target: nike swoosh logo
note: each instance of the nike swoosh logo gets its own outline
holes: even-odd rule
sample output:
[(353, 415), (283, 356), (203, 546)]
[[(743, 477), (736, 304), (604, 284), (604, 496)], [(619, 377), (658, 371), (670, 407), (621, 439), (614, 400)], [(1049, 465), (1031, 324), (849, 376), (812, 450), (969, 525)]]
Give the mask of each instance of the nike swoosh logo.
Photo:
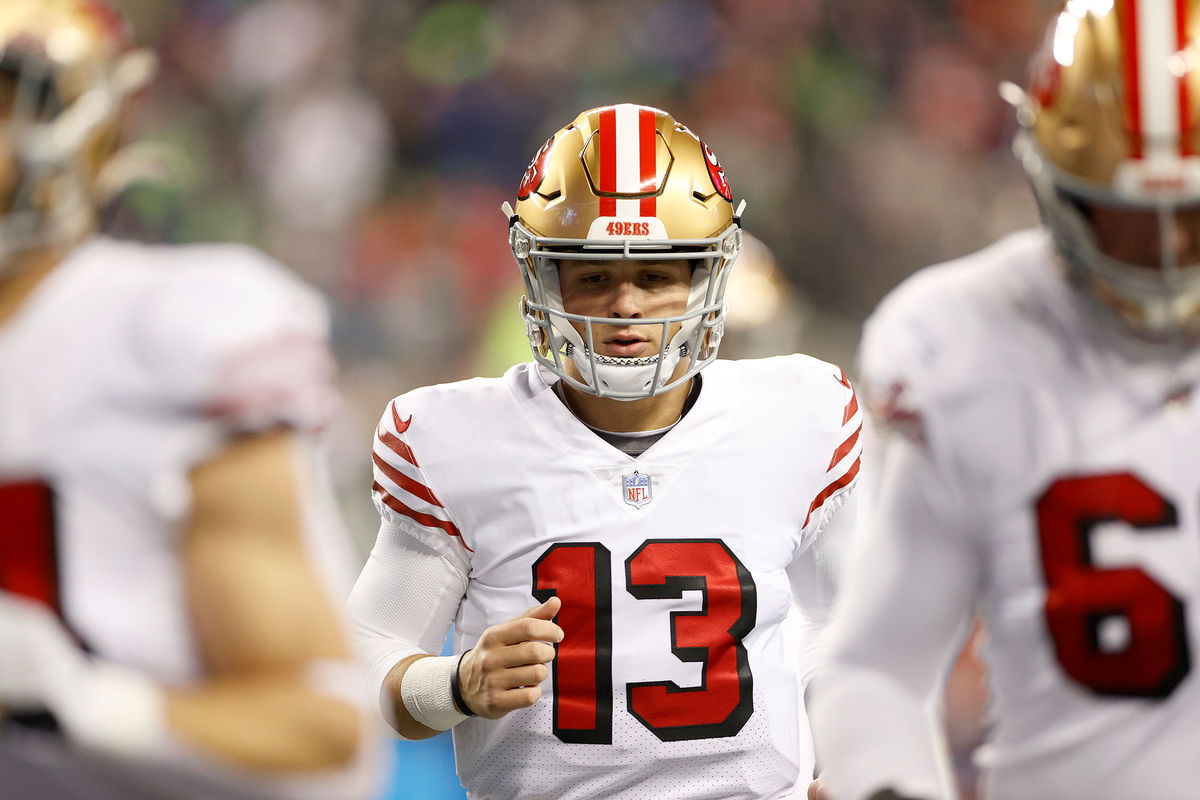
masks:
[(393, 420), (398, 434), (404, 434), (409, 427), (412, 421), (412, 416), (402, 422), (395, 407), (395, 403), (393, 401), (391, 408)]

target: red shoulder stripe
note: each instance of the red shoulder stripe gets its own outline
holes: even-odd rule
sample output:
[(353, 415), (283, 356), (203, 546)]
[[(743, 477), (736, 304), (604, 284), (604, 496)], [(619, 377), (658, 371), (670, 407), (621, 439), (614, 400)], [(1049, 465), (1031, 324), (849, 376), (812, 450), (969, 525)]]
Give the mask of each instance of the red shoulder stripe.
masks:
[[(381, 423), (380, 427), (377, 431), (377, 435), (381, 442), (390, 450), (413, 465), (419, 467), (413, 451), (405, 442), (384, 428)], [(393, 421), (399, 435), (406, 432), (412, 421), (411, 415), (407, 420), (401, 421), (393, 400), (390, 406)]]
[(859, 410), (859, 407), (856, 394), (851, 387), (851, 396), (844, 410), (843, 425), (847, 424)]
[(861, 423), (851, 436), (846, 439), (835, 451), (827, 469), (830, 470), (847, 455), (852, 451), (862, 431), (862, 425)]
[(382, 502), (394, 511), (408, 517), (422, 526), (441, 529), (451, 536), (458, 538), (463, 547), (469, 551), (474, 552), (462, 539), (461, 533), (453, 523), (412, 509), (391, 495), (378, 482), (374, 482), (372, 487), (374, 491), (378, 492)]
[(385, 430), (380, 430), (378, 433), (378, 438), (388, 449), (414, 466), (420, 467), (413, 452), (409, 446), (396, 436)]
[(858, 473), (861, 465), (861, 455), (855, 461), (849, 470), (819, 493), (810, 506), (803, 525), (807, 526), (811, 518), (812, 513), (820, 507), (830, 497), (840, 489), (850, 484)]
[(389, 464), (377, 454), (373, 452), (372, 459), (376, 466), (385, 476), (398, 486), (413, 495), (435, 506), (444, 508), (444, 506), (428, 487), (413, 479), (396, 469)]

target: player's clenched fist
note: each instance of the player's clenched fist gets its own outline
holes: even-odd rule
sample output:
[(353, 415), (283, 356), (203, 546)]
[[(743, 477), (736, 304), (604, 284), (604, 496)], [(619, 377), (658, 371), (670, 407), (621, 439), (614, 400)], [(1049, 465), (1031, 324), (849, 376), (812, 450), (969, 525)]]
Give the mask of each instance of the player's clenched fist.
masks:
[(497, 719), (514, 710), (531, 706), (542, 696), (540, 684), (549, 674), (549, 664), (557, 653), (552, 643), (563, 641), (563, 630), (552, 621), (562, 605), (559, 597), (552, 597), (544, 603), (530, 609), (516, 617), (488, 628), (483, 633), (473, 649), (463, 655), (458, 672), (461, 694), (469, 709), (484, 718)]

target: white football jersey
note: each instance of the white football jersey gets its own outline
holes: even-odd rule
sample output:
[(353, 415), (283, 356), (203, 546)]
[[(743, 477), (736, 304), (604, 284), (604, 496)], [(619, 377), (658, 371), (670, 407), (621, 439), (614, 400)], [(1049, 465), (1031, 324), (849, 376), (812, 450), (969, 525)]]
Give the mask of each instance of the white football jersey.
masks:
[(743, 800), (785, 797), (813, 768), (807, 735), (800, 736), (799, 665), (787, 662), (780, 627), (793, 602), (788, 570), (819, 557), (821, 532), (855, 485), (860, 466), (862, 414), (849, 383), (835, 366), (798, 355), (755, 361), (717, 361), (705, 370), (698, 399), (683, 420), (639, 457), (632, 458), (604, 441), (575, 417), (552, 389), (553, 376), (531, 364), (517, 365), (503, 377), (419, 389), (395, 399), (384, 414), (375, 444), (375, 499), (383, 517), (435, 550), (454, 548), (469, 567), (469, 581), (456, 617), (456, 651), (466, 650), (489, 628), (556, 594), (563, 602), (557, 621), (565, 633), (539, 703), (496, 720), (471, 718), (454, 728), (458, 773), (473, 799), (669, 798)]
[[(240, 246), (155, 247), (95, 239), (79, 247), (49, 273), (0, 332), (0, 589), (35, 597), (55, 608), (82, 644), (99, 657), (139, 669), (163, 685), (186, 686), (200, 671), (185, 602), (178, 541), (189, 512), (188, 472), (223, 447), (233, 433), (284, 424), (310, 430), (324, 423), (334, 398), (324, 310), (318, 297), (256, 251)], [(345, 541), (329, 541), (330, 530), (309, 530), (315, 559), (341, 591), (353, 566)], [(14, 730), (0, 737), (0, 753), (26, 752), (53, 738), (31, 740)], [(86, 796), (105, 797), (105, 780), (95, 773)], [(55, 769), (70, 770), (68, 749)]]
[[(862, 354), (864, 396), (869, 407), (902, 431), (927, 454), (920, 474), (907, 476), (908, 485), (928, 487), (927, 516), (889, 519), (883, 510), (880, 525), (896, 534), (925, 527), (968, 538), (978, 571), (976, 601), (985, 619), (995, 726), (981, 760), (988, 772), (989, 798), (1124, 800), (1135, 797), (1177, 800), (1196, 797), (1200, 781), (1200, 680), (1194, 661), (1200, 642), (1200, 405), (1191, 393), (1198, 376), (1195, 362), (1156, 363), (1123, 351), (1068, 286), (1046, 233), (1028, 230), (966, 259), (920, 272), (891, 295), (867, 325)], [(920, 564), (911, 564), (912, 585), (923, 581)]]

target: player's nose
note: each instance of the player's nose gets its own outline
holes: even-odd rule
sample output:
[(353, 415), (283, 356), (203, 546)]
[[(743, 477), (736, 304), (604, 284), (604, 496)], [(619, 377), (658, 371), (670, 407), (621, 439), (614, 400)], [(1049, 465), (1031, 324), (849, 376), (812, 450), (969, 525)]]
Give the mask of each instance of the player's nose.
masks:
[(642, 302), (641, 293), (632, 280), (622, 280), (615, 284), (610, 305), (610, 316), (614, 318), (630, 319), (642, 317)]

